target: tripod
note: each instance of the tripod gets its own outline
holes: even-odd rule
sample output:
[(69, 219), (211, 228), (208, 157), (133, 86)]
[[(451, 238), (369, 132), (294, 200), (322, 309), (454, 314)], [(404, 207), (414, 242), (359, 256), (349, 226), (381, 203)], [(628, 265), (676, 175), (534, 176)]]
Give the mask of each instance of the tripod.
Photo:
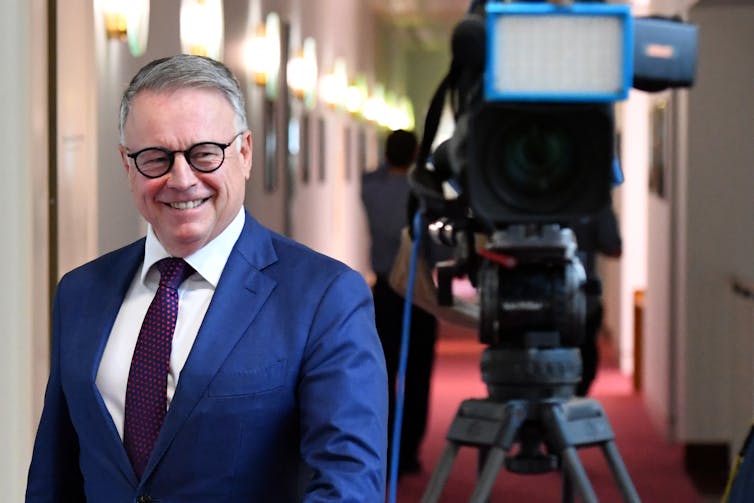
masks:
[[(532, 349), (518, 352), (503, 350), (503, 359), (519, 362), (524, 365), (515, 365), (501, 373), (535, 380), (533, 386), (487, 384), (492, 396), (487, 399), (468, 399), (461, 404), (447, 435), (448, 442), (432, 475), (421, 503), (437, 502), (461, 446), (478, 447), (480, 454), (480, 474), (470, 500), (471, 503), (483, 503), (487, 501), (496, 477), (503, 464), (511, 472), (533, 474), (559, 470), (563, 476), (562, 503), (572, 503), (575, 489), (584, 503), (597, 503), (598, 499), (577, 453), (577, 448), (600, 446), (625, 500), (631, 503), (641, 502), (615, 444), (613, 432), (602, 406), (595, 399), (569, 399), (573, 388), (570, 384), (552, 385), (561, 377), (574, 372), (568, 363), (576, 362), (577, 374), (580, 369), (580, 358), (576, 349)], [(514, 457), (509, 455), (516, 444), (520, 447)]]

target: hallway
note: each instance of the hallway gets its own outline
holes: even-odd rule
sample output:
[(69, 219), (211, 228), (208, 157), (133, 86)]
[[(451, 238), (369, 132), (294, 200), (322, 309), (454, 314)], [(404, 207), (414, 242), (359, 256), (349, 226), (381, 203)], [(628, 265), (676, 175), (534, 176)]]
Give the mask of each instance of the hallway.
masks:
[[(631, 380), (618, 371), (609, 347), (603, 345), (603, 360), (592, 394), (604, 407), (615, 432), (617, 445), (642, 501), (646, 503), (680, 502), (695, 503), (719, 501), (719, 497), (699, 494), (683, 470), (682, 447), (665, 441), (651, 422), (641, 397), (633, 392)], [(460, 403), (464, 399), (485, 396), (486, 390), (479, 376), (479, 358), (484, 346), (477, 341), (475, 332), (442, 323), (440, 331), (432, 386), (430, 420), (422, 451), (423, 473), (403, 477), (399, 484), (397, 501), (404, 503), (419, 501), (427, 484), (428, 479), (444, 445), (444, 437)], [(537, 502), (560, 501), (560, 476), (556, 473), (541, 475), (517, 475), (504, 471), (496, 480), (492, 495), (500, 501), (528, 501)], [(469, 448), (462, 448), (443, 492), (441, 502), (456, 503), (468, 500), (475, 484), (476, 452)], [(580, 449), (580, 456), (600, 501), (609, 502), (623, 501), (599, 448)]]

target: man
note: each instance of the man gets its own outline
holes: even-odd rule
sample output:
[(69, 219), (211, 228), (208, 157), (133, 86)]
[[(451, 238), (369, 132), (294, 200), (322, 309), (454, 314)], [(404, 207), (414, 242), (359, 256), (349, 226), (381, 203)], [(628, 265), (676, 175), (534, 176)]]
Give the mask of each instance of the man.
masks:
[[(395, 386), (399, 360), (405, 299), (390, 287), (389, 274), (400, 246), (402, 228), (406, 225), (406, 216), (409, 194), (407, 173), (417, 154), (417, 139), (413, 133), (398, 129), (387, 136), (385, 147), (385, 164), (377, 170), (364, 176), (362, 182), (362, 197), (368, 221), (371, 241), (371, 260), (376, 279), (373, 289), (377, 330), (384, 349), (387, 364), (390, 399), (390, 433), (392, 433), (395, 404)], [(411, 315), (410, 341), (404, 390), (405, 394), (398, 469), (400, 474), (420, 472), (419, 448), (425, 432), (428, 414), (431, 375), (434, 361), (437, 324), (435, 316), (413, 305)]]
[(384, 502), (387, 399), (384, 359), (375, 330), (370, 292), (358, 273), (264, 228), (243, 209), (245, 185), (251, 171), (252, 145), (239, 85), (226, 66), (206, 58), (184, 55), (153, 61), (138, 72), (123, 95), (120, 116), (121, 156), (137, 208), (149, 224), (147, 237), (70, 272), (60, 282), (55, 295), (51, 371), (28, 479), (26, 501), (159, 502), (323, 501)]
[(587, 395), (596, 376), (599, 362), (598, 337), (602, 324), (604, 311), (603, 307), (601, 282), (597, 270), (597, 254), (600, 253), (608, 257), (619, 258), (622, 253), (622, 243), (617, 220), (611, 205), (609, 204), (595, 215), (579, 219), (571, 225), (577, 240), (578, 249), (577, 253), (585, 269), (587, 281), (586, 290), (586, 312), (584, 341), (580, 347), (582, 362), (582, 378), (576, 389), (575, 394), (579, 396)]

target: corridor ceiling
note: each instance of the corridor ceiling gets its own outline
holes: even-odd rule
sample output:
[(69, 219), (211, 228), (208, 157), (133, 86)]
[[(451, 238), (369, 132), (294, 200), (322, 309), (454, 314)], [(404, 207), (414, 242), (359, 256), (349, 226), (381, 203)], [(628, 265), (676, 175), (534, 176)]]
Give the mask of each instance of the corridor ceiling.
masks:
[(446, 46), (449, 42), (449, 35), (457, 22), (463, 17), (469, 6), (471, 0), (368, 0), (370, 7), (374, 13), (388, 24), (405, 30), (416, 43), (425, 48), (431, 48), (439, 45)]

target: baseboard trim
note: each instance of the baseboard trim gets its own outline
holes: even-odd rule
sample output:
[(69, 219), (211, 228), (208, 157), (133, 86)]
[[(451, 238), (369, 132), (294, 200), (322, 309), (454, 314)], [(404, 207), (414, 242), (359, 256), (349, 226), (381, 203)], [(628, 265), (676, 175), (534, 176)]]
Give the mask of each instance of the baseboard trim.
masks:
[(706, 495), (722, 495), (727, 481), (729, 471), (730, 449), (729, 445), (724, 443), (685, 443), (684, 448), (684, 468), (697, 490)]

